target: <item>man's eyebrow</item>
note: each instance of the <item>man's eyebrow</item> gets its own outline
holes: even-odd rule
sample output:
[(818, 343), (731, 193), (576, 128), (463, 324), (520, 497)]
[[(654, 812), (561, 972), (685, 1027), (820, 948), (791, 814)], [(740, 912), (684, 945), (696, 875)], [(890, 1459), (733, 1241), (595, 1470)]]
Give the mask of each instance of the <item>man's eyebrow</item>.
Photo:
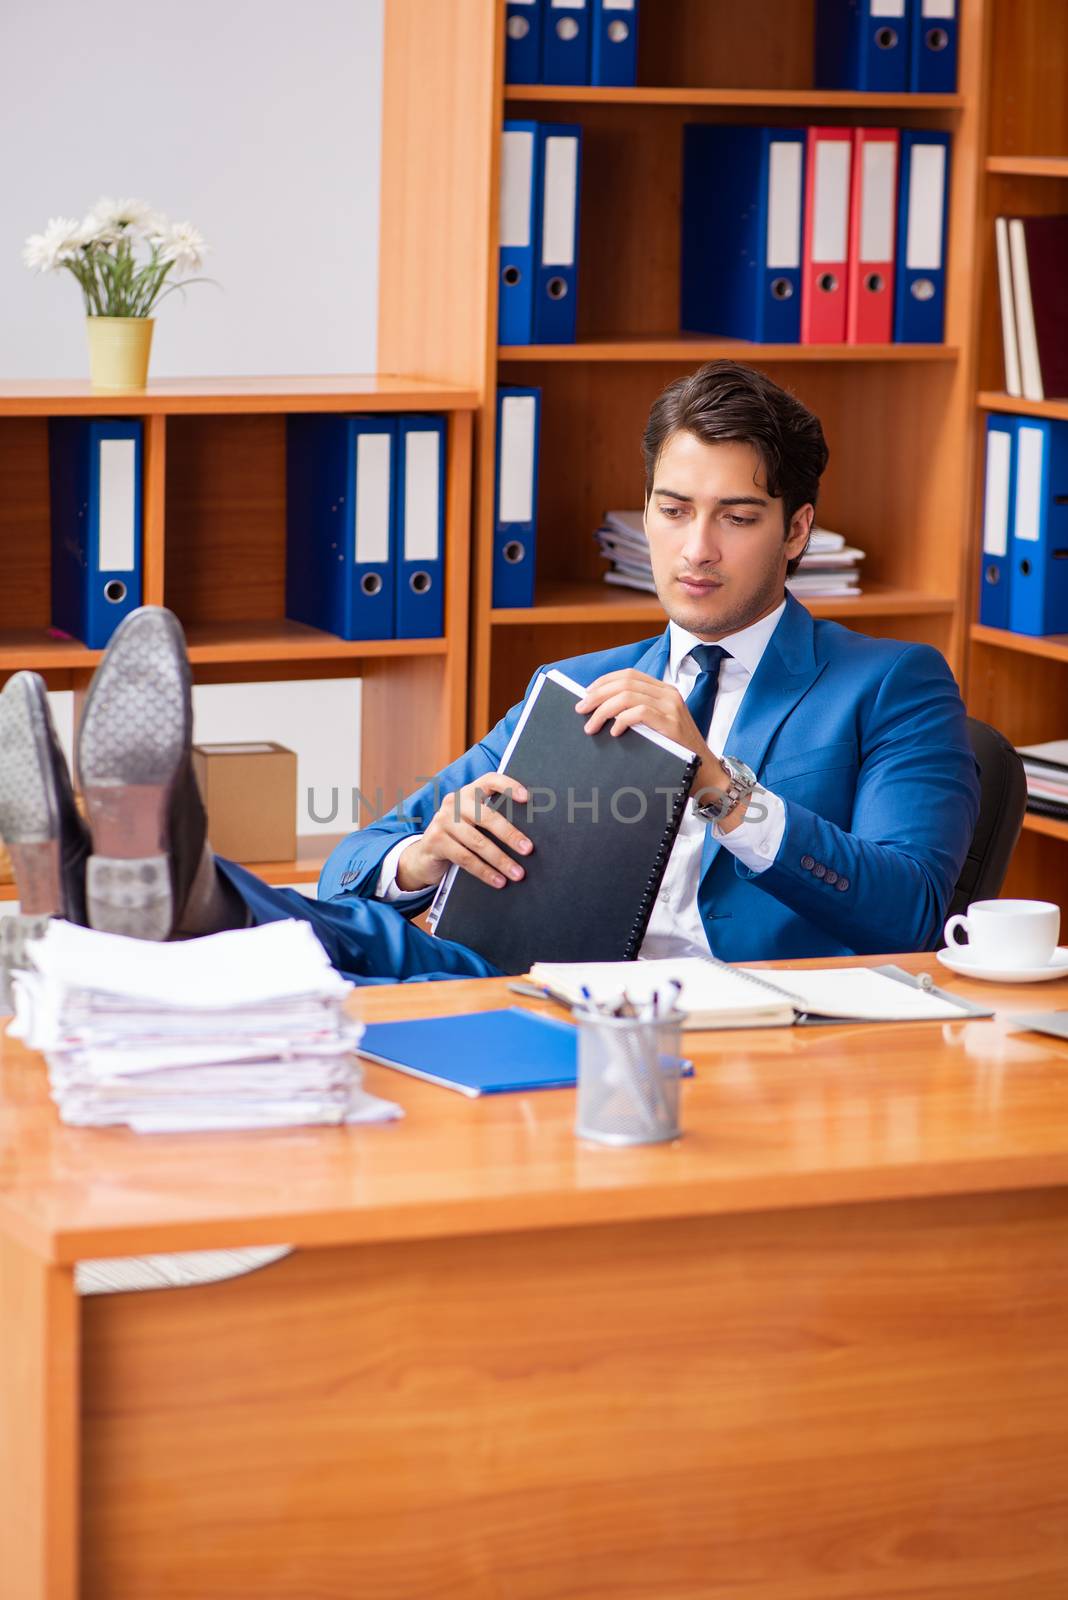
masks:
[[(718, 497), (715, 503), (720, 506), (750, 505), (764, 508), (769, 502), (766, 498), (755, 496)], [(664, 495), (688, 503), (693, 503), (692, 497), (665, 487), (655, 487), (653, 491), (654, 495)]]

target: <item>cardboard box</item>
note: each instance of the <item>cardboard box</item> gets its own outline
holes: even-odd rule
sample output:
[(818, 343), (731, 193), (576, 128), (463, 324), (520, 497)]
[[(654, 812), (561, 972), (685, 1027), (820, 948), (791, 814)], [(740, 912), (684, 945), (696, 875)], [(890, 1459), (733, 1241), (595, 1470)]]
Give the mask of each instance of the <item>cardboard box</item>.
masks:
[(296, 857), (297, 753), (273, 742), (257, 742), (193, 745), (193, 766), (207, 812), (209, 842), (216, 853), (243, 863), (292, 860)]

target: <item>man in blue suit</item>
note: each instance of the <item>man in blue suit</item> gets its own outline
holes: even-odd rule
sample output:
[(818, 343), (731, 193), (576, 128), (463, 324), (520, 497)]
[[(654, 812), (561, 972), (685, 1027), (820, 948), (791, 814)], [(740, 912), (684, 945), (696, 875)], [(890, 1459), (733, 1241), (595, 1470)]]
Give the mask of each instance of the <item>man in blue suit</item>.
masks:
[[(715, 362), (668, 386), (652, 407), (644, 435), (647, 531), (657, 592), (670, 620), (657, 638), (556, 663), (587, 690), (577, 709), (591, 735), (607, 723), (614, 736), (639, 721), (669, 736), (701, 757), (695, 793), (672, 852), (641, 952), (645, 956), (712, 953), (729, 961), (928, 949), (938, 936), (977, 818), (979, 786), (958, 689), (941, 654), (927, 646), (870, 638), (813, 617), (783, 587), (807, 546), (827, 450), (818, 418), (762, 374), (732, 362)], [(189, 762), (189, 676), (179, 629), (167, 613), (147, 607), (119, 629), (91, 690), (82, 724), (79, 758), (90, 831), (71, 821), (60, 769), (28, 683), (0, 695), (0, 750), (25, 747), (24, 723), (32, 731), (42, 789), (36, 823), (49, 811), (68, 820), (55, 830), (61, 903), (24, 906), (24, 911), (83, 916), (94, 926), (159, 938), (298, 915), (311, 921), (336, 967), (361, 981), (491, 974), (495, 969), (473, 952), (410, 925), (453, 863), (515, 898), (518, 916), (527, 839), (507, 816), (482, 805), (489, 793), (525, 793), (496, 769), (522, 708), (514, 706), (487, 736), (385, 818), (349, 836), (331, 855), (321, 876), (319, 901), (264, 885), (248, 871), (212, 856)], [(154, 682), (155, 813), (139, 817), (138, 837), (160, 834), (162, 851), (124, 874), (123, 832), (114, 826), (115, 796), (136, 790), (144, 813), (144, 743), (123, 731), (131, 679)], [(29, 809), (0, 777), (0, 834)]]

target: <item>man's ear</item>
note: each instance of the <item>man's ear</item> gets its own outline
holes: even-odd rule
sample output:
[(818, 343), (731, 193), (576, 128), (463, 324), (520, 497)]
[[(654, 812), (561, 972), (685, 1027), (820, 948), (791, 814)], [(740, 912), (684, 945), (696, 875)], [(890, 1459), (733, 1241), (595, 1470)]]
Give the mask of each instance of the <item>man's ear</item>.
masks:
[(792, 560), (803, 553), (808, 543), (814, 519), (814, 506), (809, 503), (799, 508), (794, 514), (786, 537), (785, 546), (788, 560)]

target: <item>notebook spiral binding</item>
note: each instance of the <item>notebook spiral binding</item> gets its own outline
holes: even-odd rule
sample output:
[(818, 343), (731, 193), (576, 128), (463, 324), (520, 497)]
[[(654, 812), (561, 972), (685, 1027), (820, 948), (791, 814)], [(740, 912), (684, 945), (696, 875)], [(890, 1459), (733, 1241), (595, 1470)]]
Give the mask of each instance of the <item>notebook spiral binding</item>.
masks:
[(685, 771), (684, 779), (675, 796), (672, 811), (640, 903), (626, 941), (623, 960), (633, 960), (637, 958), (681, 822), (684, 808), (700, 765), (700, 758), (695, 755)]

